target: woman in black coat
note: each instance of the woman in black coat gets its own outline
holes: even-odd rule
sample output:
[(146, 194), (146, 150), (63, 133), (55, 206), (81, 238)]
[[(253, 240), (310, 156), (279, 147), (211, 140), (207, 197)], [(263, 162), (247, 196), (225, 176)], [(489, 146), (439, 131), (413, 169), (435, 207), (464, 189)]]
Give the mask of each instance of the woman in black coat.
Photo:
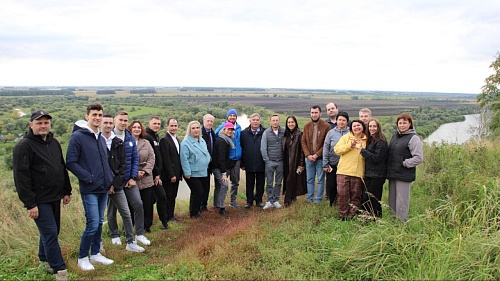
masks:
[(366, 149), (361, 149), (361, 154), (365, 159), (365, 186), (362, 197), (361, 208), (367, 211), (371, 214), (378, 217), (382, 217), (382, 209), (380, 203), (383, 191), (383, 186), (386, 179), (386, 169), (387, 171), (386, 159), (388, 150), (388, 146), (386, 138), (381, 128), (379, 121), (375, 119), (370, 119), (368, 123), (369, 138), (368, 140)]
[(301, 147), (302, 132), (299, 130), (297, 121), (294, 116), (288, 116), (286, 120), (286, 127), (284, 137), (282, 142), (284, 153), (283, 176), (283, 190), (285, 207), (289, 206), (292, 202), (296, 200), (296, 197), (307, 193), (307, 188), (305, 166), (305, 157)]

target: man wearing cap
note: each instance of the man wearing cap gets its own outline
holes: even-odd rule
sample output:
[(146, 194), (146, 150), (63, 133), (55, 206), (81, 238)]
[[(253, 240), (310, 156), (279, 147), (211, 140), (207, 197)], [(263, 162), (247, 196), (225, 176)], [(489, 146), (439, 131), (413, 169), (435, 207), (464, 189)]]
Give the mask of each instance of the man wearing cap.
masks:
[(56, 275), (56, 280), (67, 280), (67, 271), (58, 240), (58, 236), (60, 229), (60, 218), (61, 198), (64, 204), (68, 204), (71, 200), (71, 193), (72, 189), (62, 152), (60, 144), (50, 131), (52, 117), (47, 111), (35, 111), (31, 116), (28, 133), (24, 137), (15, 147), (13, 153), (13, 166), (14, 180), (18, 196), (28, 211), (28, 216), (34, 220), (40, 234), (38, 255), (41, 264), (47, 267)]
[(227, 120), (221, 123), (218, 127), (215, 132), (216, 136), (218, 136), (220, 130), (224, 127), (225, 123), (230, 122), (235, 126), (234, 137), (232, 140), (234, 144), (234, 148), (231, 147), (229, 157), (230, 161), (234, 162), (234, 166), (229, 170), (229, 174), (231, 182), (231, 188), (230, 195), (231, 199), (229, 204), (231, 207), (238, 208), (240, 207), (237, 201), (237, 194), (239, 185), (240, 177), (240, 169), (242, 153), (242, 150), (240, 142), (241, 131), (241, 126), (237, 122), (237, 111), (234, 109), (230, 109), (227, 113)]

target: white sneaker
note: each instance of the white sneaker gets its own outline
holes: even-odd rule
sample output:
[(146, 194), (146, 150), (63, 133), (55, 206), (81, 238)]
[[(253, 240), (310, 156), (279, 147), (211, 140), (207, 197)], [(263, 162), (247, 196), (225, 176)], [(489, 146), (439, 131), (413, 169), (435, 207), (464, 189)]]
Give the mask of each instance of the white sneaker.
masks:
[(113, 263), (114, 263), (114, 261), (105, 257), (100, 253), (98, 253), (98, 254), (90, 256), (90, 262), (95, 263), (100, 263), (105, 265), (109, 265)]
[(128, 251), (135, 252), (144, 252), (145, 250), (144, 248), (140, 246), (135, 243), (128, 243), (126, 247), (127, 252)]
[(137, 241), (145, 245), (149, 245), (152, 243), (143, 235), (136, 235), (135, 238)]
[(275, 201), (273, 204), (274, 207), (279, 209), (280, 208), (282, 207), (278, 201)]
[(111, 241), (113, 245), (122, 245), (122, 243), (120, 237), (115, 237), (117, 238), (112, 238)]
[(264, 207), (263, 206), (264, 211), (265, 209), (269, 209), (269, 208), (273, 207), (273, 204), (268, 201), (267, 201)]
[(85, 258), (78, 258), (78, 266), (81, 270), (85, 271), (89, 271), (94, 270), (94, 267), (90, 262), (88, 257), (83, 257)]

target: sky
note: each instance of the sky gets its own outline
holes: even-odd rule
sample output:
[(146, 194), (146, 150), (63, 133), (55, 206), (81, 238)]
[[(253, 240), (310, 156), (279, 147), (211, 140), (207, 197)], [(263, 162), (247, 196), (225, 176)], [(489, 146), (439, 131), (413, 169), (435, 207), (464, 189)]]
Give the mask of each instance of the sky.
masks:
[(0, 7), (0, 86), (173, 86), (241, 87), (403, 91), (463, 93), (479, 93), (486, 77), (492, 73), (489, 67), (500, 50), (500, 1), (424, 0), (386, 0), (300, 0), (106, 0), (2, 0)]

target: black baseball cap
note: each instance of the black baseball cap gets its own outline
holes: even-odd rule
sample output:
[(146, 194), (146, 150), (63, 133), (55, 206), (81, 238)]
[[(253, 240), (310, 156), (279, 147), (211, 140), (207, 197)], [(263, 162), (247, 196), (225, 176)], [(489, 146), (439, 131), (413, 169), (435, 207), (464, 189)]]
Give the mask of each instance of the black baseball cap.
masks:
[(31, 116), (31, 121), (36, 120), (40, 118), (45, 116), (46, 117), (50, 119), (52, 119), (52, 117), (47, 111), (39, 110), (40, 111), (33, 112)]

